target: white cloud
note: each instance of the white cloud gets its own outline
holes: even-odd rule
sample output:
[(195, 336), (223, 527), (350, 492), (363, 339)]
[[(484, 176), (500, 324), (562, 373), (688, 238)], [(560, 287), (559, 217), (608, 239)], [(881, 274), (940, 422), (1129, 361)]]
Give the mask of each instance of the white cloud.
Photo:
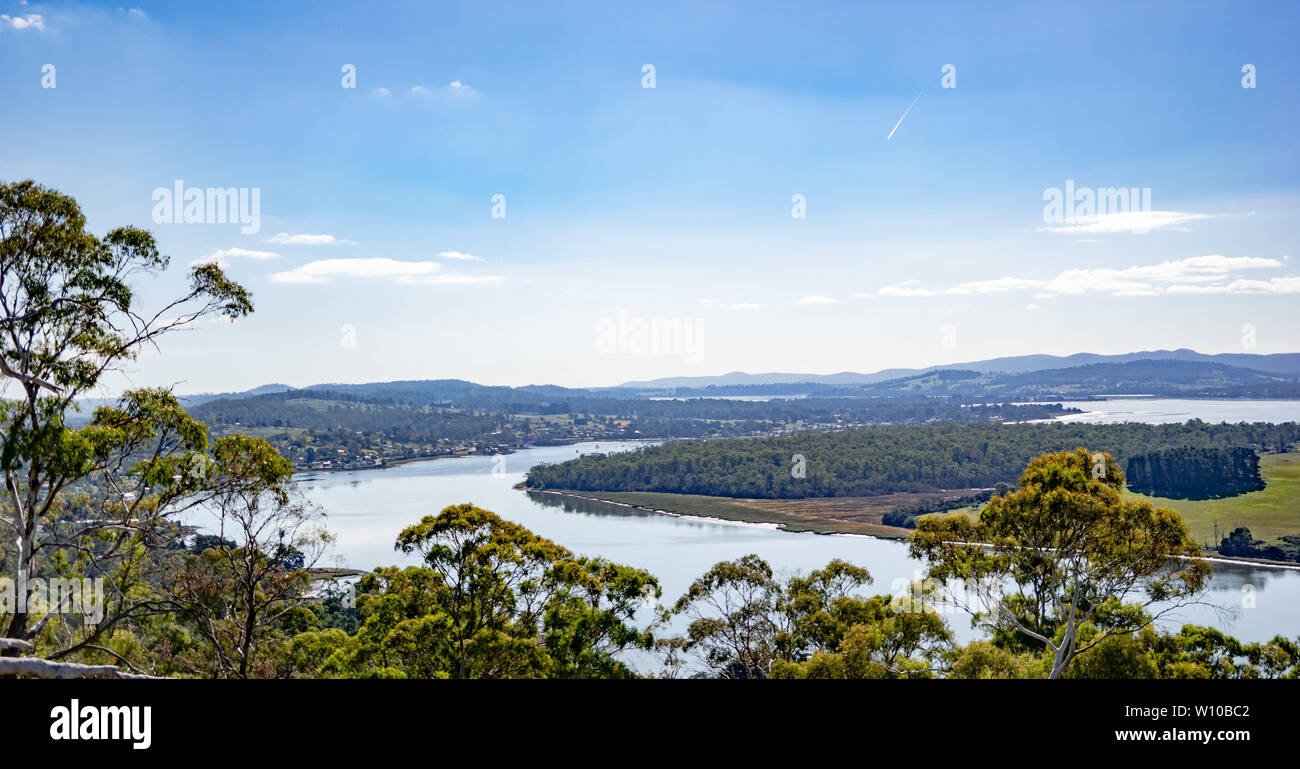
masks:
[(1061, 224), (1038, 227), (1039, 231), (1067, 234), (1103, 234), (1130, 233), (1139, 234), (1164, 229), (1173, 229), (1186, 230), (1185, 223), (1217, 217), (1219, 215), (1168, 211), (1130, 211), (1078, 217)]
[(236, 247), (214, 251), (206, 261), (217, 260), (222, 260), (229, 257), (241, 257), (259, 260), (267, 260), (279, 258), (279, 254), (271, 251), (253, 250)]
[(855, 298), (864, 299), (868, 299), (873, 298), (873, 294), (869, 292), (859, 293), (855, 294)]
[(429, 88), (417, 85), (410, 88), (410, 94), (413, 96), (426, 96), (432, 93)]
[(1014, 290), (1038, 287), (1042, 281), (1009, 277), (965, 283), (947, 290), (943, 293), (952, 294), (970, 294), (999, 293)]
[(469, 86), (458, 80), (454, 80), (448, 84), (448, 88), (454, 92), (467, 93), (472, 92), (473, 89)]
[(817, 295), (812, 295), (808, 296), (804, 296), (796, 302), (799, 304), (806, 305), (825, 305), (837, 303), (836, 300), (825, 296)]
[(127, 10), (128, 15), (134, 17), (134, 18), (147, 19), (148, 17), (145, 11), (139, 8), (131, 8)]
[(469, 261), (485, 261), (482, 257), (457, 251), (444, 251), (437, 254), (438, 257), (447, 259)]
[(390, 96), (391, 94), (390, 90), (385, 87), (380, 87), (375, 89), (374, 89), (373, 93), (378, 96), (385, 97)]
[(388, 279), (400, 284), (463, 284), (500, 282), (502, 276), (480, 276), (446, 272), (444, 265), (429, 261), (416, 262), (395, 260), (387, 258), (340, 258), (312, 261), (290, 270), (271, 274), (271, 281), (281, 283), (324, 283), (333, 278), (377, 278)]
[(45, 27), (43, 16), (39, 14), (28, 14), (21, 16), (12, 16), (0, 14), (0, 28), (7, 27), (17, 30), (30, 29), (34, 29), (38, 31), (43, 31)]
[(1300, 276), (1274, 278), (1266, 281), (1241, 279), (1235, 280), (1226, 285), (1175, 285), (1168, 287), (1167, 292), (1173, 294), (1241, 294), (1245, 293), (1262, 294), (1300, 294)]
[(1230, 279), (1242, 271), (1285, 267), (1284, 262), (1276, 259), (1253, 257), (1233, 257), (1214, 254), (1124, 268), (1071, 268), (1050, 279), (1021, 278), (1012, 276), (964, 283), (940, 290), (921, 289), (914, 280), (883, 288), (878, 293), (883, 296), (918, 297), (941, 295), (961, 295), (1002, 293), (1012, 291), (1036, 291), (1035, 299), (1049, 299), (1056, 295), (1108, 294), (1114, 296), (1152, 296), (1164, 293), (1178, 294), (1197, 293), (1294, 293), (1298, 278), (1284, 277), (1267, 280)]
[(266, 242), (280, 244), (309, 245), (334, 244), (354, 244), (353, 241), (338, 239), (329, 234), (291, 234), (282, 232), (264, 241)]
[(934, 292), (926, 289), (908, 286), (916, 281), (909, 281), (904, 284), (883, 287), (878, 293), (882, 296), (915, 297), (933, 296)]

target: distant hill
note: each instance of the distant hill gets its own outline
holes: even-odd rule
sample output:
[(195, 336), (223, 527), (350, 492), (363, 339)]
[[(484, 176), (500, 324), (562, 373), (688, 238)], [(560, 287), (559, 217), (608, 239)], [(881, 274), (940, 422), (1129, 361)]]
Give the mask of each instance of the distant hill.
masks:
[(1108, 362), (1014, 373), (953, 369), (937, 369), (917, 375), (860, 386), (861, 394), (880, 397), (930, 395), (1005, 398), (1067, 397), (1073, 395), (1149, 394), (1166, 395), (1201, 395), (1218, 394), (1231, 397), (1293, 397), (1300, 391), (1300, 384), (1282, 375), (1219, 363), (1171, 359), (1142, 359), (1123, 362)]
[(261, 395), (288, 391), (297, 389), (285, 384), (274, 383), (259, 386), (242, 392), (214, 393), (205, 393), (177, 396), (183, 405), (190, 407), (211, 401), (221, 399), (249, 397)]
[(1256, 354), (1243, 353), (1205, 354), (1188, 349), (1146, 351), (1111, 355), (1080, 353), (1067, 356), (1033, 355), (1003, 357), (979, 361), (941, 365), (920, 369), (886, 369), (871, 373), (842, 372), (826, 375), (788, 373), (759, 373), (732, 372), (717, 376), (673, 377), (623, 383), (618, 387), (632, 389), (697, 388), (716, 386), (809, 383), (836, 385), (855, 384), (870, 384), (920, 374), (939, 369), (955, 369), (1014, 374), (1056, 369), (1065, 369), (1100, 363), (1124, 363), (1142, 360), (1170, 360), (1192, 362), (1216, 363), (1289, 377), (1300, 377), (1300, 353)]
[(802, 397), (810, 399), (841, 398), (905, 398), (928, 397), (956, 398), (966, 401), (1002, 402), (1024, 400), (1064, 399), (1121, 394), (1142, 394), (1182, 397), (1249, 398), (1300, 398), (1300, 378), (1213, 362), (1168, 359), (1119, 361), (1023, 372), (982, 371), (971, 369), (938, 368), (870, 383), (836, 385), (821, 383), (723, 385), (689, 388), (622, 388), (642, 396), (666, 395), (677, 398), (717, 398)]

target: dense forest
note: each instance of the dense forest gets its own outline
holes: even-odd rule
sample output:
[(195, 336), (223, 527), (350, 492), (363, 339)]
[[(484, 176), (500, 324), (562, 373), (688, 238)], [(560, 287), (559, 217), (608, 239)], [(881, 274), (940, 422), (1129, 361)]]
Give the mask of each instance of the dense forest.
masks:
[(1163, 497), (1185, 499), (1205, 499), (1237, 495), (1265, 488), (1259, 469), (1259, 457), (1253, 449), (1244, 446), (1228, 447), (1202, 447), (1186, 446), (1129, 457), (1127, 461), (1126, 474), (1129, 488), (1136, 492)]
[(1121, 462), (1164, 449), (1202, 448), (1283, 451), (1300, 440), (1300, 424), (1208, 424), (1194, 419), (1184, 424), (1151, 425), (1134, 423), (1105, 425), (1055, 423), (1008, 425), (986, 424), (942, 424), (879, 427), (740, 440), (673, 442), (621, 454), (589, 455), (562, 463), (532, 467), (526, 480), (529, 488), (598, 491), (644, 491), (756, 498), (799, 498), (874, 495), (895, 492), (926, 492), (958, 488), (991, 488), (1000, 482), (1013, 483), (1029, 458), (1047, 452), (1082, 446), (1111, 453)]

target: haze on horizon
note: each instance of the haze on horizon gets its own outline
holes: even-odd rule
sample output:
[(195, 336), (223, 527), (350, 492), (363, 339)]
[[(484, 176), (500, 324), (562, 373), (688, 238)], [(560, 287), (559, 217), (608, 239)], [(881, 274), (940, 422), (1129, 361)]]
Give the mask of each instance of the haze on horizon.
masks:
[[(255, 295), (256, 314), (233, 325), (209, 324), (166, 339), (160, 353), (141, 358), (123, 385), (175, 384), (181, 393), (236, 391), (261, 385), (455, 378), (487, 384), (601, 386), (663, 377), (772, 372), (822, 374), (916, 368), (1013, 355), (1191, 348), (1203, 353), (1300, 351), (1300, 264), (1296, 263), (1298, 185), (1295, 7), (1097, 4), (1085, 15), (1073, 6), (927, 9), (686, 3), (648, 8), (577, 4), (560, 11), (507, 1), (485, 15), (477, 4), (259, 7), (259, 25), (234, 24), (252, 5), (0, 2), (0, 99), (11, 119), (0, 122), (0, 180), (34, 179), (78, 198), (96, 233), (127, 223), (149, 227), (174, 263), (167, 276), (140, 285), (146, 307), (174, 293), (188, 264), (216, 258)], [(258, 190), (259, 231), (232, 223), (158, 223), (156, 190), (184, 186)], [(1056, 191), (1134, 190), (1125, 210), (1103, 212), (1068, 202), (1062, 219), (1049, 212)], [(637, 323), (671, 329), (660, 347), (638, 335)]]

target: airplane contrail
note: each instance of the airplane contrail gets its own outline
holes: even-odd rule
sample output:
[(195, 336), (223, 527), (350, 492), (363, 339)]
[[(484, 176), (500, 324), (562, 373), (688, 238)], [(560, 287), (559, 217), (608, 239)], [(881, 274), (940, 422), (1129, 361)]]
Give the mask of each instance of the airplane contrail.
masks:
[(922, 92), (918, 92), (917, 96), (913, 100), (888, 135), (887, 140), (892, 139), (892, 137), (907, 115), (915, 104)]

